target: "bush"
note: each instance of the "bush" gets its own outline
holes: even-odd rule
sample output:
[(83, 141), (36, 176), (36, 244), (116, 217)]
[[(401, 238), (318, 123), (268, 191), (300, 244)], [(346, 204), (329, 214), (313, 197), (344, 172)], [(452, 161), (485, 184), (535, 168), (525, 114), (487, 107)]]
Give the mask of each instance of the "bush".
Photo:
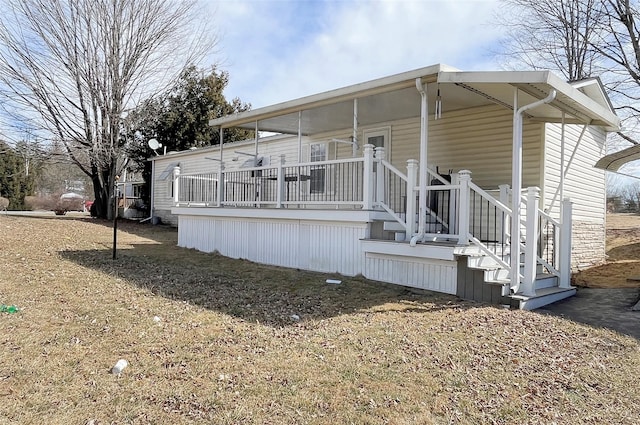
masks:
[(0, 211), (4, 210), (8, 210), (7, 209), (9, 205), (9, 201), (7, 198), (1, 197), (0, 198)]

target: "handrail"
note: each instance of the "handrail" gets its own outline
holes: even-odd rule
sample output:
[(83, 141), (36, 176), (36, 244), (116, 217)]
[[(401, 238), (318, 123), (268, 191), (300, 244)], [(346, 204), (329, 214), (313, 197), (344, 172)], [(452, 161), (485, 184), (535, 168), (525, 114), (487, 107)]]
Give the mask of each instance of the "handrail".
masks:
[(386, 168), (393, 172), (395, 174), (406, 182), (408, 182), (408, 180), (407, 176), (400, 171), (387, 161), (386, 160), (374, 159), (376, 161), (380, 162)]
[(500, 209), (504, 212), (510, 216), (512, 215), (512, 210), (501, 202), (489, 194), (474, 183), (469, 181), (469, 187), (477, 193), (479, 194), (485, 199), (496, 207)]
[(558, 227), (561, 226), (561, 223), (555, 219), (543, 210), (539, 209), (538, 213), (544, 218), (549, 221), (553, 224)]

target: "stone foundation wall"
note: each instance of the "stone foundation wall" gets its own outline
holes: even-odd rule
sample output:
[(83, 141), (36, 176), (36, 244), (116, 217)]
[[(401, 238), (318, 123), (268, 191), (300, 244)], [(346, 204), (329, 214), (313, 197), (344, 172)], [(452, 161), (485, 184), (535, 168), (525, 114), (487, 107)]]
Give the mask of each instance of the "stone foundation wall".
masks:
[(575, 272), (592, 266), (601, 263), (605, 260), (605, 224), (601, 223), (580, 221), (573, 221), (572, 244), (572, 271)]

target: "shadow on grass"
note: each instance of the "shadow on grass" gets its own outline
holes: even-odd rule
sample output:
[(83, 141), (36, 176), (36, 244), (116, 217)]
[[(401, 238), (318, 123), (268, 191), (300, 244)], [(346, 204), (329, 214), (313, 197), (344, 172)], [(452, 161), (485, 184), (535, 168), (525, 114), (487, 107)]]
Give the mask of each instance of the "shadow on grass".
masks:
[[(461, 301), (453, 296), (418, 290), (372, 281), (359, 277), (352, 278), (258, 264), (243, 260), (235, 260), (216, 254), (209, 254), (189, 249), (179, 248), (169, 242), (131, 245), (129, 249), (120, 249), (118, 259), (113, 261), (109, 250), (63, 251), (60, 255), (83, 266), (121, 277), (132, 284), (167, 298), (182, 301), (227, 314), (249, 321), (279, 327), (295, 323), (294, 314), (302, 320), (327, 318), (356, 312), (384, 305), (384, 311), (400, 311), (425, 313), (446, 309), (466, 309), (478, 304)], [(337, 285), (325, 283), (328, 278), (342, 279), (342, 283)]]

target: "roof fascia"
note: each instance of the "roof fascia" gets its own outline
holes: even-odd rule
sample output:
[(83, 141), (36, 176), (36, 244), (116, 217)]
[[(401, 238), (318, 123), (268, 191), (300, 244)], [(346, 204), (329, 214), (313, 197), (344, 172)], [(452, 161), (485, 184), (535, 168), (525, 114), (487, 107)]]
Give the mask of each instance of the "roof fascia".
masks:
[(601, 105), (568, 83), (564, 81), (549, 71), (482, 71), (480, 72), (440, 72), (438, 76), (438, 82), (443, 83), (460, 83), (464, 84), (483, 83), (508, 84), (516, 87), (528, 84), (545, 84), (556, 90), (569, 98), (574, 100), (583, 106), (599, 119), (607, 123), (611, 129), (618, 129), (620, 125), (620, 120), (614, 112), (612, 108), (606, 108)]
[(414, 86), (416, 78), (421, 78), (424, 83), (436, 81), (438, 73), (445, 71), (451, 72), (458, 71), (454, 68), (443, 64), (439, 64), (427, 67), (361, 83), (297, 99), (249, 111), (210, 120), (209, 126), (227, 128), (288, 114), (296, 112), (376, 94), (392, 91)]

